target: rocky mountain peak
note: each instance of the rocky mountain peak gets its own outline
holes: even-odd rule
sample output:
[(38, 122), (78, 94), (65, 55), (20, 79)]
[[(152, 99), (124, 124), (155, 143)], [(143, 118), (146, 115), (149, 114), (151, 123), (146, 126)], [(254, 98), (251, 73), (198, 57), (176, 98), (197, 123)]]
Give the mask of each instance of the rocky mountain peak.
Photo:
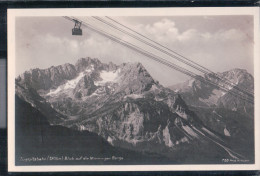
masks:
[(82, 58), (78, 59), (75, 65), (84, 64), (96, 64), (94, 63), (98, 64), (96, 63), (101, 63), (99, 59), (95, 58), (87, 57), (86, 58)]
[(47, 90), (51, 88), (59, 85), (66, 80), (69, 80), (73, 78), (77, 75), (77, 72), (75, 68), (72, 64), (63, 64), (65, 65), (60, 65), (55, 67), (51, 67), (46, 69), (42, 69), (36, 68), (25, 72), (16, 78), (16, 81), (23, 85), (27, 84), (36, 90)]
[(121, 70), (120, 74), (121, 76), (120, 85), (121, 83), (120, 90), (124, 89), (126, 94), (137, 93), (139, 94), (150, 89), (154, 83), (155, 85), (156, 83), (149, 73), (148, 72), (143, 66), (141, 63), (125, 63), (121, 65), (120, 64), (119, 69)]
[(233, 69), (229, 71), (224, 72), (219, 74), (221, 77), (225, 77), (224, 78), (229, 80), (230, 81), (235, 83), (236, 84), (248, 84), (253, 85), (254, 78), (253, 77), (250, 73), (246, 72), (248, 71), (244, 69), (240, 69), (236, 68), (237, 69)]
[[(245, 100), (252, 100), (254, 95), (250, 92), (254, 92), (254, 80), (253, 76), (244, 69), (235, 68), (231, 70), (220, 73), (215, 74), (211, 73), (200, 76), (191, 79), (183, 83), (176, 85), (170, 87), (171, 89), (179, 92), (184, 99), (187, 104), (194, 106), (209, 106), (224, 107), (236, 111), (240, 110), (243, 114), (245, 112), (247, 113), (252, 110), (253, 104)], [(242, 96), (236, 96), (238, 91)], [(245, 97), (244, 100), (240, 97)], [(222, 89), (218, 88), (219, 85)], [(249, 114), (252, 116), (252, 113)]]
[(222, 73), (231, 73), (235, 75), (244, 74), (249, 74), (246, 69), (235, 68), (224, 72)]
[(102, 66), (102, 63), (96, 58), (92, 58), (88, 57), (86, 58), (82, 58), (80, 59), (76, 62), (75, 67), (78, 72), (82, 72), (83, 71), (87, 68), (98, 68)]

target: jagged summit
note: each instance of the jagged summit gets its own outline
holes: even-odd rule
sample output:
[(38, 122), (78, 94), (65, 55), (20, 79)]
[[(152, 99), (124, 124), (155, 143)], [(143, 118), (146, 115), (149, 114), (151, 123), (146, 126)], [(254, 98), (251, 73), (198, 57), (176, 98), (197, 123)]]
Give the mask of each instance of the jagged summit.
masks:
[(247, 74), (248, 72), (246, 69), (236, 68), (229, 70), (222, 73), (229, 73), (227, 72), (231, 73), (229, 72), (238, 73), (242, 73)]
[(236, 68), (219, 74), (221, 77), (226, 79), (238, 85), (244, 86), (244, 88), (248, 88), (250, 92), (251, 91), (254, 89), (254, 78), (247, 70), (243, 69)]
[(85, 63), (91, 64), (92, 63), (101, 63), (99, 59), (95, 58), (87, 57), (85, 58), (81, 58), (77, 60), (75, 65)]
[(119, 66), (111, 62), (107, 64), (103, 63), (99, 60), (95, 58), (94, 59), (87, 57), (89, 58), (82, 58), (78, 60), (74, 65), (68, 63), (63, 65), (56, 66), (52, 66), (46, 69), (41, 69), (37, 68), (25, 72), (16, 78), (16, 82), (20, 84), (25, 84), (37, 90), (41, 89), (46, 90), (54, 89), (61, 85), (74, 79), (79, 80), (85, 75), (88, 74), (92, 77), (92, 79), (96, 81), (101, 80), (108, 81), (113, 77), (119, 77), (122, 75), (126, 78), (121, 81), (124, 85), (131, 80), (137, 82), (141, 79), (145, 82), (154, 82), (150, 75), (142, 65), (141, 63), (124, 63)]
[(103, 65), (98, 59), (94, 58), (93, 59), (89, 57), (85, 58), (82, 58), (76, 61), (78, 62), (75, 63), (75, 67), (78, 72), (80, 72), (86, 69), (87, 68), (98, 68), (102, 66)]

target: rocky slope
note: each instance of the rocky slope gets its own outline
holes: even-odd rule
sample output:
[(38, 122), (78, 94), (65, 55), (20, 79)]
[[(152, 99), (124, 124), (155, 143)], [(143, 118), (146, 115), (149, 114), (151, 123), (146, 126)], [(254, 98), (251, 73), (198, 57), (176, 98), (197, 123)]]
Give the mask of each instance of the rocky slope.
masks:
[[(152, 155), (149, 153), (140, 153), (129, 150), (114, 147), (101, 137), (94, 133), (86, 131), (77, 131), (62, 126), (56, 125), (51, 126), (45, 116), (39, 111), (26, 102), (22, 100), (16, 95), (16, 144), (15, 142), (16, 147), (15, 156), (17, 165), (44, 165), (48, 164), (61, 165), (100, 164), (124, 164), (143, 163), (150, 164), (151, 159), (155, 162), (159, 163), (162, 158), (166, 161), (171, 162), (175, 162), (168, 158), (158, 155)], [(37, 161), (31, 161), (33, 157), (38, 159)], [(45, 158), (45, 160), (38, 160), (40, 158)]]
[[(52, 123), (61, 125), (79, 131), (87, 131), (95, 133), (101, 136), (113, 146), (132, 150), (140, 152), (150, 152), (166, 156), (176, 161), (180, 161), (184, 163), (219, 163), (224, 158), (243, 159), (249, 152), (239, 148), (239, 153), (230, 148), (229, 138), (227, 138), (229, 131), (228, 129), (223, 129), (224, 135), (213, 129), (214, 125), (208, 125), (204, 119), (200, 117), (186, 105), (185, 101), (189, 102), (184, 94), (184, 101), (180, 95), (169, 89), (165, 88), (152, 78), (145, 68), (139, 63), (129, 63), (118, 65), (111, 63), (105, 64), (96, 59), (84, 58), (77, 61), (75, 65), (67, 64), (42, 70), (40, 69), (34, 69), (24, 73), (16, 79), (16, 92), (19, 97), (28, 102), (37, 109), (48, 116), (48, 120)], [(54, 113), (49, 113), (43, 112), (46, 107)], [(192, 156), (187, 156), (188, 152), (193, 152)], [(208, 93), (214, 90), (207, 88)], [(252, 157), (249, 162), (253, 162)]]
[[(234, 69), (222, 73), (218, 73), (218, 76), (223, 80), (228, 80), (235, 84), (224, 84), (220, 79), (216, 79), (213, 75), (207, 74), (201, 77), (202, 81), (197, 79), (191, 79), (180, 84), (172, 86), (170, 88), (181, 95), (192, 111), (196, 113), (199, 118), (204, 124), (215, 132), (229, 139), (228, 142), (234, 148), (241, 151), (247, 151), (246, 153), (250, 153), (250, 157), (253, 158), (253, 153), (249, 151), (254, 149), (254, 98), (248, 95), (248, 93), (239, 91), (237, 90), (245, 90), (248, 92), (254, 92), (254, 80), (253, 76), (243, 69)], [(205, 84), (204, 80), (210, 80), (216, 83), (223, 85), (227, 88), (226, 92), (210, 84)], [(240, 97), (241, 94), (245, 99)], [(233, 93), (239, 93), (239, 95)]]

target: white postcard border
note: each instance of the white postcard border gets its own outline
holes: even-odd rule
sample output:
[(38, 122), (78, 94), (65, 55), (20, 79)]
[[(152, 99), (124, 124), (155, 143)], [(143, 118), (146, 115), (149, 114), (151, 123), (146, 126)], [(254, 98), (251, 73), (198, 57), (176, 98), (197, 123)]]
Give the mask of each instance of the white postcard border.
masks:
[[(206, 171), (213, 170), (260, 170), (260, 151), (256, 149), (260, 149), (260, 121), (259, 117), (260, 113), (260, 106), (260, 59), (259, 50), (260, 47), (259, 42), (259, 7), (203, 7), (197, 8), (92, 8), (82, 9), (84, 8), (72, 9), (8, 9), (7, 13), (8, 15), (8, 71), (7, 76), (8, 74), (8, 116), (8, 172), (43, 172), (60, 171), (64, 172), (69, 171), (178, 171), (182, 170), (197, 171), (202, 170)], [(197, 16), (220, 15), (254, 15), (254, 63), (255, 95), (255, 164), (239, 164), (195, 165), (92, 165), (76, 166), (72, 165), (34, 166), (15, 166), (15, 86), (15, 18), (19, 16), (73, 16), (148, 16)]]

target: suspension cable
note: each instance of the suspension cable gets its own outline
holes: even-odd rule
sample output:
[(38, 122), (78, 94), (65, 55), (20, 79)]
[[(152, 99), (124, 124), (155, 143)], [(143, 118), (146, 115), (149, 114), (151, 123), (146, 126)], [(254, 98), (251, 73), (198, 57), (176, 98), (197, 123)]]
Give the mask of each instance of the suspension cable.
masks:
[[(232, 94), (237, 96), (242, 99), (251, 103), (253, 103), (253, 102), (249, 97), (245, 97), (242, 95), (234, 91), (230, 90), (215, 83), (207, 79), (202, 79), (204, 78), (188, 70), (174, 64), (162, 58), (144, 50), (126, 41), (121, 39), (102, 30), (98, 29), (87, 23), (83, 21), (81, 21), (84, 26), (101, 35), (112, 40), (113, 41), (122, 45), (139, 53), (149, 58), (154, 60), (167, 66), (183, 73), (187, 75), (196, 79), (200, 80), (201, 82), (208, 83), (224, 91), (229, 92)], [(73, 18), (77, 19), (74, 17), (73, 17)]]
[[(194, 68), (200, 71), (205, 74), (207, 74), (212, 77), (229, 85), (230, 86), (232, 86), (239, 91), (240, 91), (252, 97), (254, 97), (254, 93), (249, 90), (245, 88), (242, 88), (245, 86), (237, 87), (236, 88), (236, 84), (229, 80), (223, 77), (222, 78), (212, 71), (203, 66), (199, 64), (176, 52), (147, 37), (119, 22), (111, 18), (106, 16), (106, 18), (107, 18), (115, 23), (120, 25), (134, 33), (139, 35), (140, 36), (161, 47), (181, 57), (178, 57), (164, 50), (162, 52)], [(96, 18), (98, 20), (102, 21), (108, 25), (112, 26), (116, 28), (118, 27), (98, 17), (93, 17)], [(133, 34), (130, 33), (121, 29), (119, 30), (133, 37)], [(142, 41), (147, 44), (147, 42), (139, 38), (139, 39), (136, 40)], [(159, 49), (154, 45), (151, 47), (154, 47), (159, 50), (161, 51), (161, 49)], [(150, 44), (147, 45), (151, 46), (152, 45)], [(183, 59), (179, 58), (182, 57)], [(135, 35), (134, 39), (136, 37)]]

